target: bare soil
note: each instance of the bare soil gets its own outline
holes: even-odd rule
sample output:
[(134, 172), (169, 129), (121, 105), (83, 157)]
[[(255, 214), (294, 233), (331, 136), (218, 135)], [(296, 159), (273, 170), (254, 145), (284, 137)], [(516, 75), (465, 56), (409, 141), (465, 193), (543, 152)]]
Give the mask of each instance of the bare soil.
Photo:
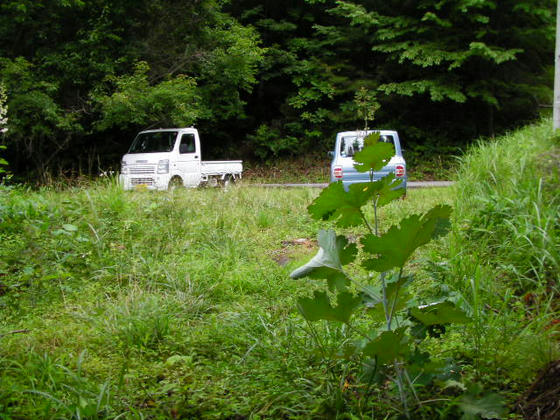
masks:
[(560, 419), (560, 359), (549, 364), (539, 375), (533, 384), (519, 400), (516, 411), (528, 420), (555, 420)]

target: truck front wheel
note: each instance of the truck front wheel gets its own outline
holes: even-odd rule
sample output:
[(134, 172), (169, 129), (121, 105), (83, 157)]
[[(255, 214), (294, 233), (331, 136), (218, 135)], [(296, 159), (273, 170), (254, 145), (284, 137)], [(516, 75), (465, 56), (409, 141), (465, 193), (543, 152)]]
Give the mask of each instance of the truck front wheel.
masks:
[(182, 179), (178, 176), (173, 176), (169, 182), (168, 186), (168, 190), (170, 191), (173, 191), (177, 189), (183, 188), (184, 186)]

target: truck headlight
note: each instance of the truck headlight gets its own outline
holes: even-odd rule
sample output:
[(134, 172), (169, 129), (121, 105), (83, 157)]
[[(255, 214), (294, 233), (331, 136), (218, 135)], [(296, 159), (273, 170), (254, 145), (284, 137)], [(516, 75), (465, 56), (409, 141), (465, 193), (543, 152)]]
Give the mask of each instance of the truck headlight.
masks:
[(165, 174), (169, 173), (169, 159), (163, 159), (158, 161), (157, 173), (160, 174)]
[(128, 174), (128, 169), (126, 161), (121, 161), (121, 174), (125, 174), (124, 175)]

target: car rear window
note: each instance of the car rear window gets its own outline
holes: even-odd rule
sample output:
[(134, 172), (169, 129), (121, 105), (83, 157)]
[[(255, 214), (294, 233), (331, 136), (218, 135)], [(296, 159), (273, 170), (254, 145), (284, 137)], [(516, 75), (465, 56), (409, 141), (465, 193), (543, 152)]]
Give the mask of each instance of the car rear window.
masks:
[[(353, 136), (348, 136), (342, 138), (340, 145), (340, 155), (343, 157), (352, 157), (356, 153), (363, 149), (363, 137)], [(381, 135), (379, 141), (387, 143), (390, 143), (394, 145), (394, 137), (391, 135)]]

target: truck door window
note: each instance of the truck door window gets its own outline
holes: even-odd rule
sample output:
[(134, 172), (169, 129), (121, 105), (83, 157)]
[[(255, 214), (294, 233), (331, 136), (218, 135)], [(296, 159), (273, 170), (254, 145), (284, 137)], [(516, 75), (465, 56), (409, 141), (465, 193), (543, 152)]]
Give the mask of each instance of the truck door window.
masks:
[(181, 154), (188, 153), (193, 153), (196, 151), (195, 148), (195, 138), (194, 134), (190, 133), (187, 133), (182, 135), (180, 145), (180, 152)]

